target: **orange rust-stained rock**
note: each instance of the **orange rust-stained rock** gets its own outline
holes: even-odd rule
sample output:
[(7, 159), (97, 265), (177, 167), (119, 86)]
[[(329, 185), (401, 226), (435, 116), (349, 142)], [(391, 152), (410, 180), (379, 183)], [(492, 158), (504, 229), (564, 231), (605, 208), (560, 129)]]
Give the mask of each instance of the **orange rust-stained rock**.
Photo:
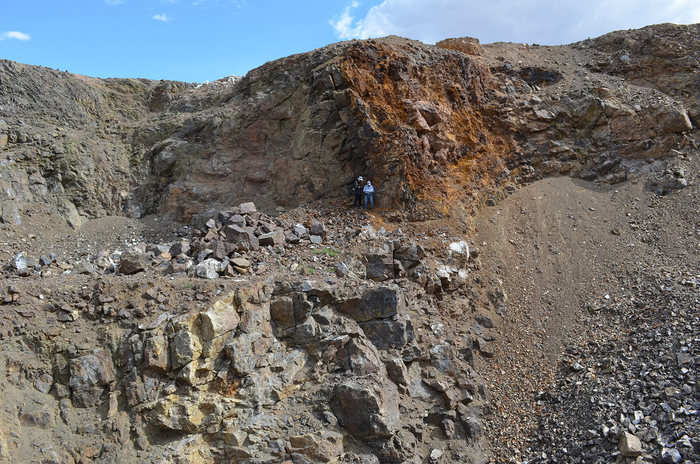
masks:
[(506, 132), (496, 110), (487, 103), (496, 85), (489, 71), (477, 62), (463, 55), (431, 49), (431, 66), (420, 65), (419, 55), (425, 46), (406, 41), (402, 43), (378, 41), (354, 43), (347, 52), (347, 59), (342, 65), (343, 74), (353, 89), (357, 89), (352, 107), (355, 117), (364, 120), (374, 133), (373, 152), (368, 153), (367, 164), (374, 168), (374, 175), (391, 186), (383, 192), (390, 200), (388, 207), (401, 205), (402, 194), (413, 202), (442, 203), (461, 193), (452, 187), (460, 183), (462, 190), (468, 190), (503, 168), (503, 159), (513, 153), (512, 142), (500, 134)]

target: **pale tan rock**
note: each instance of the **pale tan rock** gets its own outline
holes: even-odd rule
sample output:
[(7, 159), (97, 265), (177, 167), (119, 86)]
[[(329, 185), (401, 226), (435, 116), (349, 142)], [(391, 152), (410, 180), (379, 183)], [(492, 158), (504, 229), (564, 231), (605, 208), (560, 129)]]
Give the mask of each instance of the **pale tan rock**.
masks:
[(627, 457), (635, 457), (639, 456), (643, 454), (643, 450), (641, 442), (638, 437), (632, 434), (627, 432), (623, 432), (620, 437), (618, 447), (622, 456)]

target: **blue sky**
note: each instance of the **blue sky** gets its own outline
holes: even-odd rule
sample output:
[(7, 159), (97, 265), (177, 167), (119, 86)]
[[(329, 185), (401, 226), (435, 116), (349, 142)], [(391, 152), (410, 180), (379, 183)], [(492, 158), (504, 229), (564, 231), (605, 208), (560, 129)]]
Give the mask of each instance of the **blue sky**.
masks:
[(620, 29), (634, 28), (662, 22), (700, 23), (700, 0), (312, 0), (5, 0), (0, 11), (0, 58), (98, 77), (138, 77), (203, 82), (231, 75), (241, 75), (267, 61), (310, 50), (341, 40), (395, 34), (431, 43), (446, 37), (476, 36), (484, 43), (499, 41), (548, 44), (568, 43)]

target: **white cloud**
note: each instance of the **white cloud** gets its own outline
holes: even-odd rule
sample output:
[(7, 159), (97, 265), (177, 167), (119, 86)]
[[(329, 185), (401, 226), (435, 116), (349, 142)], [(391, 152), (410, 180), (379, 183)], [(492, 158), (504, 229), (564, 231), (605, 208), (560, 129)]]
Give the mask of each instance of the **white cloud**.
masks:
[(125, 0), (104, 0), (105, 3), (110, 6), (115, 6), (120, 5), (125, 3)]
[(358, 3), (354, 0), (330, 23), (339, 39), (378, 37), (393, 34), (416, 39), (430, 43), (449, 37), (471, 36), (479, 38), (482, 42), (507, 41), (527, 43), (555, 44), (568, 43), (620, 29), (636, 28), (656, 23), (671, 22), (688, 24), (700, 22), (700, 2), (696, 0), (599, 0), (577, 1), (545, 0), (384, 0), (375, 4), (363, 16), (357, 17)]
[(22, 41), (26, 41), (30, 40), (30, 36), (27, 34), (21, 32), (15, 31), (6, 31), (8, 32), (4, 32), (0, 33), (0, 40), (10, 39), (14, 39)]
[(158, 14), (153, 16), (152, 19), (163, 22), (168, 22), (172, 20), (173, 19), (169, 17), (164, 13), (162, 14)]

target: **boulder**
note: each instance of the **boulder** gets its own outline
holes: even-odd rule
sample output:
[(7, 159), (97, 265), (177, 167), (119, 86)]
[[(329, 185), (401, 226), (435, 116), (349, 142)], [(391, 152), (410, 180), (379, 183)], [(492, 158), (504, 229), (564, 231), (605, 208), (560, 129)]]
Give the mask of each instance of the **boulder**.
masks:
[(115, 371), (111, 355), (108, 350), (98, 349), (91, 354), (82, 356), (75, 358), (70, 361), (70, 378), (69, 383), (72, 393), (73, 402), (76, 407), (91, 407), (98, 404), (104, 391), (105, 387), (115, 380)]
[(245, 227), (246, 223), (245, 219), (242, 215), (238, 214), (233, 214), (227, 221), (227, 225), (234, 225), (240, 227)]
[(209, 258), (196, 265), (195, 270), (195, 276), (208, 279), (215, 279), (219, 277), (219, 272), (223, 272), (225, 269), (225, 265), (221, 262), (213, 258)]
[(52, 252), (46, 255), (42, 255), (39, 260), (40, 265), (43, 266), (47, 266), (55, 262), (57, 257), (55, 253)]
[(369, 340), (380, 350), (397, 349), (402, 349), (415, 338), (412, 323), (406, 316), (400, 318), (385, 320), (374, 320), (360, 323), (360, 326)]
[(327, 233), (325, 228), (323, 224), (319, 221), (314, 218), (310, 220), (309, 229), (309, 234), (319, 236), (325, 239)]
[(121, 256), (118, 270), (123, 274), (128, 275), (135, 274), (139, 272), (143, 272), (150, 263), (150, 258), (145, 254), (135, 249), (124, 252)]
[(308, 238), (309, 234), (309, 233), (308, 229), (301, 224), (295, 224), (292, 231), (296, 236), (302, 239)]
[(229, 225), (224, 228), (224, 233), (226, 241), (234, 245), (240, 251), (254, 250), (259, 248), (258, 238), (254, 234), (254, 229), (250, 227), (242, 227), (234, 225)]
[(622, 432), (618, 445), (620, 453), (623, 457), (637, 457), (643, 455), (643, 450), (640, 439), (633, 434), (626, 432)]
[(390, 317), (402, 312), (405, 306), (404, 297), (399, 288), (392, 286), (380, 286), (371, 288), (365, 290), (360, 297), (351, 298), (342, 302), (339, 306), (339, 311), (358, 322), (366, 322), (374, 319)]
[(347, 264), (343, 262), (339, 262), (336, 266), (335, 271), (336, 276), (339, 277), (345, 277), (350, 271), (350, 270)]
[(479, 409), (459, 403), (457, 407), (458, 416), (464, 428), (466, 437), (470, 443), (476, 442), (480, 439), (483, 432), (483, 426), (481, 420), (478, 418), (482, 415)]
[(394, 265), (393, 254), (389, 246), (382, 248), (376, 248), (366, 255), (364, 259), (365, 263), (366, 277), (371, 280), (382, 281), (394, 278)]
[(144, 340), (144, 365), (145, 367), (162, 371), (166, 371), (169, 367), (168, 352), (168, 343), (166, 338), (161, 335), (155, 335)]
[(448, 247), (449, 251), (453, 257), (459, 256), (462, 260), (468, 260), (470, 255), (468, 242), (461, 240), (454, 242), (450, 243)]
[(250, 214), (257, 212), (256, 205), (252, 202), (248, 202), (244, 203), (241, 203), (238, 207), (238, 209), (239, 213), (243, 215)]
[(183, 254), (184, 255), (190, 255), (191, 245), (188, 240), (182, 240), (172, 244), (168, 252), (173, 257)]
[(368, 440), (382, 439), (390, 437), (399, 429), (400, 423), (398, 404), (398, 392), (396, 386), (389, 381), (376, 376), (369, 376), (364, 378), (348, 380), (336, 387), (331, 404), (334, 413), (345, 430), (359, 439)]
[(260, 246), (283, 246), (285, 243), (285, 237), (284, 233), (282, 229), (277, 229), (268, 233), (262, 234), (258, 237), (258, 241)]
[(25, 252), (20, 252), (22, 253), (17, 254), (12, 261), (12, 266), (14, 269), (19, 271), (27, 269), (28, 265), (28, 262), (27, 257)]
[(403, 360), (400, 356), (389, 356), (384, 359), (385, 366), (388, 375), (391, 380), (398, 385), (407, 385), (409, 381), (408, 371), (406, 366)]
[(400, 262), (404, 269), (411, 269), (419, 265), (422, 259), (425, 255), (424, 249), (412, 241), (395, 250), (393, 254), (394, 259)]
[(190, 220), (190, 224), (196, 229), (205, 232), (210, 228), (208, 222), (213, 219), (215, 220), (219, 212), (215, 209), (211, 209), (202, 213), (194, 214)]
[(198, 358), (202, 352), (201, 344), (198, 338), (188, 329), (182, 329), (174, 334), (170, 341), (170, 362), (172, 369), (178, 369)]

